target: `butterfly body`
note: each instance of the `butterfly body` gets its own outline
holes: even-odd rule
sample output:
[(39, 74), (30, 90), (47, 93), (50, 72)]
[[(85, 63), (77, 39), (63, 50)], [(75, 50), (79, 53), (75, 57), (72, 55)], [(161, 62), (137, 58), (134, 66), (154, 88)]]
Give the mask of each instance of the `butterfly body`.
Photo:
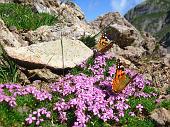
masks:
[(133, 81), (133, 80), (137, 75), (138, 74), (135, 75), (131, 78), (128, 77), (124, 70), (121, 66), (120, 60), (118, 60), (117, 63), (116, 67), (116, 71), (114, 79), (112, 81), (112, 90), (114, 93), (118, 93), (122, 91), (127, 85)]

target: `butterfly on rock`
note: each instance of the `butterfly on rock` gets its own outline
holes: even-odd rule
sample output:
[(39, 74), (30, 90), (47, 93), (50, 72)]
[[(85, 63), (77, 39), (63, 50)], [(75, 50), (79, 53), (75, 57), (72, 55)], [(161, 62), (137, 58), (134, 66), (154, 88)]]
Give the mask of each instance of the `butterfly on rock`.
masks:
[(101, 53), (103, 53), (107, 51), (113, 46), (113, 42), (112, 42), (107, 38), (106, 33), (102, 33), (100, 38), (98, 42), (95, 47), (96, 47), (97, 51)]
[(134, 78), (138, 75), (137, 74), (135, 75), (131, 78), (129, 78), (127, 74), (126, 74), (122, 65), (122, 64), (118, 58), (116, 65), (116, 70), (115, 75), (112, 81), (112, 91), (115, 93), (120, 93), (126, 86), (132, 82), (133, 82)]

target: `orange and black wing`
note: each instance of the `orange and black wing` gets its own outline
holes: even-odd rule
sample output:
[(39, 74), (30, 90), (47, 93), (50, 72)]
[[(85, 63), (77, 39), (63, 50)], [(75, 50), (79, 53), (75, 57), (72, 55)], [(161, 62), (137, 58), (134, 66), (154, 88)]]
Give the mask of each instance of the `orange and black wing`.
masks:
[(112, 81), (112, 90), (114, 93), (118, 93), (122, 91), (127, 85), (133, 81), (133, 80), (137, 75), (137, 74), (131, 78), (127, 78), (129, 77), (125, 74), (123, 67), (122, 69), (120, 61), (119, 59), (116, 66), (116, 71), (114, 79)]
[(109, 40), (106, 36), (106, 34), (102, 34), (102, 35), (99, 41), (96, 46), (97, 50), (102, 53), (103, 53), (109, 50), (113, 45), (112, 41), (110, 44), (109, 41)]

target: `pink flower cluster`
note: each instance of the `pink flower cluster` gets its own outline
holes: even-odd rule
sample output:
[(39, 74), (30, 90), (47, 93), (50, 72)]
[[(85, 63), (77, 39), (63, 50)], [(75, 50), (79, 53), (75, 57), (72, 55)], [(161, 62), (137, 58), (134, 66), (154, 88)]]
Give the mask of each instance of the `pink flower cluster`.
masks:
[[(0, 102), (7, 102), (11, 107), (15, 107), (17, 105), (16, 102), (16, 98), (17, 96), (21, 96), (30, 94), (34, 96), (35, 98), (36, 99), (40, 101), (47, 100), (45, 99), (51, 100), (52, 96), (51, 94), (46, 91), (42, 90), (42, 91), (36, 89), (36, 87), (31, 86), (27, 85), (29, 86), (22, 86), (18, 84), (0, 84)], [(5, 90), (9, 92), (6, 93)]]
[[(115, 72), (115, 65), (109, 67), (109, 72), (110, 76), (106, 77), (104, 75), (105, 68), (107, 60), (112, 58), (111, 56), (105, 55), (100, 55), (96, 57), (94, 61), (94, 65), (87, 67), (93, 72), (93, 76), (89, 77), (83, 74), (78, 75), (74, 76), (70, 74), (63, 78), (58, 82), (54, 83), (51, 87), (53, 92), (58, 92), (63, 96), (60, 101), (55, 103), (54, 108), (54, 110), (58, 111), (60, 115), (60, 119), (62, 122), (67, 121), (67, 116), (66, 114), (69, 109), (74, 108), (75, 110), (76, 121), (74, 122), (74, 126), (86, 126), (86, 123), (92, 118), (91, 113), (104, 121), (112, 120), (119, 121), (120, 118), (124, 116), (126, 110), (131, 107), (127, 104), (127, 101), (130, 96), (143, 97), (150, 97), (153, 95), (142, 92), (144, 86), (149, 82), (145, 80), (144, 79), (142, 75), (137, 75), (132, 83), (125, 88), (120, 94), (114, 94), (111, 90), (111, 84), (113, 77), (112, 77)], [(65, 96), (69, 95), (74, 93), (75, 97), (66, 102), (63, 98)], [(135, 73), (130, 70), (126, 69), (126, 73), (131, 77), (135, 75)], [(83, 63), (84, 64), (79, 66), (81, 67), (82, 65), (85, 69), (86, 65), (87, 64)], [(141, 112), (141, 110), (142, 109), (137, 106), (137, 107)], [(135, 115), (132, 111), (131, 115)]]
[(35, 123), (36, 125), (40, 125), (40, 123), (44, 121), (44, 118), (42, 117), (49, 118), (51, 117), (51, 112), (49, 111), (47, 111), (47, 109), (43, 107), (43, 108), (38, 109), (37, 111), (33, 111), (33, 113), (28, 115), (30, 116), (24, 120), (28, 123), (27, 124), (31, 125), (29, 124)]

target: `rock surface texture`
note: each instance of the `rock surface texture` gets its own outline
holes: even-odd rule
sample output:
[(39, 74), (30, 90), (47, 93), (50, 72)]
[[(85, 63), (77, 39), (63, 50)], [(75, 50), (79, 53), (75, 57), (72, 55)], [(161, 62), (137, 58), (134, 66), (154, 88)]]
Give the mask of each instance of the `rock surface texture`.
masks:
[(12, 46), (13, 47), (20, 47), (21, 45), (21, 43), (17, 40), (16, 36), (13, 35), (8, 29), (5, 25), (3, 21), (3, 20), (0, 19), (0, 43), (4, 45)]
[(63, 44), (63, 59), (62, 57), (62, 51), (61, 40), (60, 40), (45, 42), (37, 44), (33, 44), (29, 46), (16, 48), (17, 47), (5, 47), (5, 49), (9, 56), (14, 59), (20, 64), (23, 66), (31, 67), (35, 68), (38, 67), (40, 68), (45, 67), (55, 69), (62, 69), (63, 67), (63, 61), (64, 59), (64, 68), (72, 68), (86, 60), (91, 56), (93, 55), (93, 51), (83, 44), (81, 41), (68, 39), (63, 38), (62, 42)]
[(155, 109), (151, 114), (151, 118), (155, 120), (159, 125), (164, 126), (166, 125), (167, 127), (169, 123), (170, 125), (170, 111), (165, 109), (166, 108), (161, 108), (159, 109)]

